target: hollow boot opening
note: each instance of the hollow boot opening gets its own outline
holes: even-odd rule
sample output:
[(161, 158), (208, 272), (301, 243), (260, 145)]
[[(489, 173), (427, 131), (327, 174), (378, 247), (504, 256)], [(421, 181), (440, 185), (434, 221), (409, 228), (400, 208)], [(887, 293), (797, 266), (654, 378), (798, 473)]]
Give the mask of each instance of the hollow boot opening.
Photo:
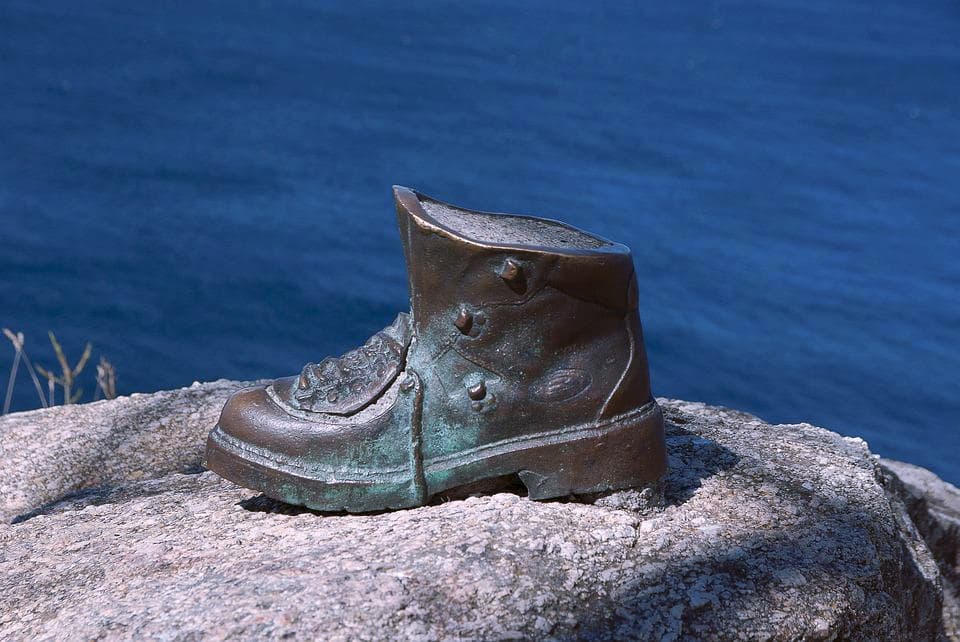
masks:
[(511, 214), (496, 214), (463, 209), (440, 202), (418, 194), (419, 201), (426, 214), (443, 227), (462, 237), (482, 243), (499, 243), (508, 238), (512, 244), (559, 249), (575, 249), (590, 250), (613, 245), (614, 243), (559, 222), (547, 219)]

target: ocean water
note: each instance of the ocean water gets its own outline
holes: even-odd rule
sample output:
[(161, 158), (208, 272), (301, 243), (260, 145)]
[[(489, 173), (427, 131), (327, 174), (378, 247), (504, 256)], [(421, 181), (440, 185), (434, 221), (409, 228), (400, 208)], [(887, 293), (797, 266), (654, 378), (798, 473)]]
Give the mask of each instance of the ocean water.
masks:
[[(406, 284), (389, 189), (395, 182), (470, 208), (552, 216), (629, 245), (634, 251), (655, 393), (737, 407), (774, 422), (809, 422), (867, 439), (876, 452), (924, 465), (957, 484), (960, 479), (960, 7), (954, 0), (631, 3), (535, 2), (236, 2), (85, 3), (6, 0), (0, 14), (0, 325), (24, 331), (32, 359), (51, 366), (45, 332), (52, 328), (74, 359), (87, 339), (116, 365), (121, 393), (184, 386), (197, 379), (273, 377), (296, 373), (304, 362), (352, 348), (406, 307)], [(35, 408), (37, 397), (25, 376), (16, 387), (14, 409)], [(0, 350), (0, 381), (5, 381), (13, 350)]]

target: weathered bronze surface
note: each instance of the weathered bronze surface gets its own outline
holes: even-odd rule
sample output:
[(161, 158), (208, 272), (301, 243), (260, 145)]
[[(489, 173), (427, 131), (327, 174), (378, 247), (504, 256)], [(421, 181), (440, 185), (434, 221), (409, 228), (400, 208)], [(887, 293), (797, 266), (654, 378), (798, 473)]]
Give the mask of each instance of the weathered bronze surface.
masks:
[(662, 413), (651, 395), (639, 313), (633, 264), (629, 249), (559, 222), (531, 217), (479, 212), (453, 207), (403, 187), (393, 188), (408, 271), (411, 309), (360, 347), (342, 356), (306, 365), (299, 375), (239, 392), (228, 401), (207, 443), (207, 466), (225, 478), (280, 500), (321, 510), (369, 511), (422, 505), (437, 493), (489, 478), (517, 475), (533, 500), (629, 487), (655, 480), (666, 471)]

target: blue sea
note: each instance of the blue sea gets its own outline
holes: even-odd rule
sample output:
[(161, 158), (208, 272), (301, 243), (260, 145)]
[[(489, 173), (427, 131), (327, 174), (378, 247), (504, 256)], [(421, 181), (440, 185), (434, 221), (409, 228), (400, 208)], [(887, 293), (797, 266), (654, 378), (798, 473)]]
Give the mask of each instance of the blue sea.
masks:
[[(655, 394), (742, 408), (773, 422), (808, 422), (867, 439), (876, 453), (921, 464), (960, 484), (960, 5), (955, 0), (626, 3), (550, 2), (351, 2), (103, 1), (95, 3), (5, 0), (0, 15), (0, 325), (24, 332), (33, 361), (54, 365), (45, 332), (54, 330), (73, 360), (87, 339), (116, 365), (120, 393), (170, 388), (218, 378), (248, 379), (296, 374), (303, 362), (353, 348), (407, 307), (406, 279), (389, 191), (395, 182), (466, 207), (555, 217), (633, 247)], [(21, 368), (13, 409), (38, 407), (37, 395)], [(5, 382), (14, 352), (0, 344), (0, 382)], [(89, 400), (93, 385), (90, 365), (81, 378)]]

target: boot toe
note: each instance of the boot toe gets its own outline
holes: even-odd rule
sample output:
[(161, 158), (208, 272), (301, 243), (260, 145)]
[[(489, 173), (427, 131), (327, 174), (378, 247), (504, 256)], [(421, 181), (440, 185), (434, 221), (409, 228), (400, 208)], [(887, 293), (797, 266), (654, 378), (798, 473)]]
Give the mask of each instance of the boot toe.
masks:
[(308, 446), (310, 435), (301, 422), (292, 417), (276, 404), (267, 392), (267, 387), (256, 387), (242, 390), (231, 396), (223, 408), (218, 424), (219, 430), (228, 437), (251, 450), (280, 455), (294, 456)]
[[(390, 448), (378, 449), (361, 457), (358, 451), (380, 440), (384, 432), (400, 427), (406, 429), (407, 421), (397, 422), (397, 394), (387, 393), (381, 407), (374, 406), (349, 418), (299, 411), (286, 405), (276, 388), (288, 382), (282, 378), (269, 386), (244, 389), (230, 397), (223, 408), (219, 421), (209, 439), (223, 441), (241, 456), (299, 465), (308, 460), (326, 467), (346, 462), (359, 466), (395, 458)], [(404, 413), (409, 412), (408, 403), (403, 403)]]

